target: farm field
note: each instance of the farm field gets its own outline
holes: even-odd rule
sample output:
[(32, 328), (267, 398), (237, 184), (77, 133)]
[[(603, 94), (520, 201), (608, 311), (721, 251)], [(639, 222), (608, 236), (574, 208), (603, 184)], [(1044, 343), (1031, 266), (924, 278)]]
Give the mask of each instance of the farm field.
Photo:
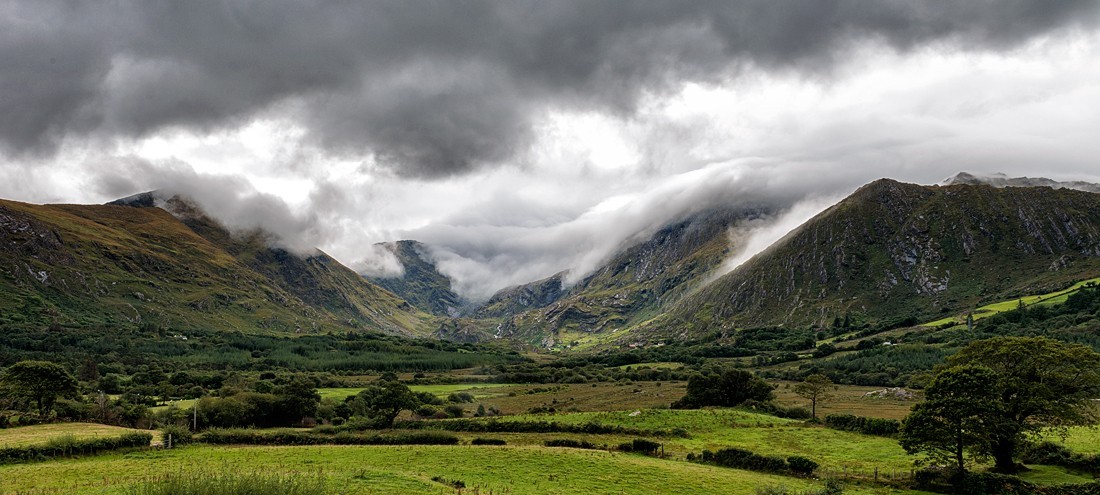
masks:
[[(431, 479), (463, 482), (468, 489), (462, 493), (527, 494), (652, 494), (657, 486), (662, 493), (702, 493), (753, 494), (757, 487), (781, 485), (802, 491), (815, 485), (809, 480), (603, 451), (533, 447), (418, 446), (414, 447), (224, 447), (194, 446), (177, 449), (139, 452), (32, 464), (0, 466), (0, 486), (16, 487), (20, 490), (1, 493), (123, 494), (127, 487), (160, 474), (179, 472), (182, 465), (196, 471), (275, 471), (324, 476), (329, 486), (345, 494), (433, 494), (460, 493), (452, 487)], [(848, 485), (844, 493), (857, 494), (917, 493), (884, 488)]]
[[(913, 400), (873, 398), (865, 397), (867, 393), (885, 389), (884, 387), (873, 386), (837, 385), (836, 390), (832, 390), (833, 399), (818, 405), (819, 418), (829, 414), (850, 414), (861, 416), (894, 419), (900, 420), (908, 414), (913, 405), (919, 402), (922, 398), (918, 392)], [(772, 383), (776, 385), (775, 393), (777, 402), (786, 406), (797, 406), (808, 407), (808, 402), (803, 398), (796, 395), (793, 388), (797, 382), (777, 381)]]
[(0, 429), (0, 448), (18, 447), (45, 443), (48, 439), (69, 436), (75, 439), (81, 439), (101, 437), (116, 437), (126, 433), (145, 431), (121, 427), (90, 423), (56, 423), (12, 428), (6, 428)]
[[(977, 320), (1017, 308), (1021, 303), (1025, 306), (1037, 305), (1051, 306), (1065, 302), (1069, 295), (1087, 285), (1100, 283), (1100, 277), (1081, 281), (1065, 289), (1049, 293), (1022, 297), (1016, 299), (1001, 301), (976, 308), (972, 313), (973, 319)], [(951, 324), (966, 324), (966, 315), (962, 314), (922, 324), (921, 326), (934, 327)]]

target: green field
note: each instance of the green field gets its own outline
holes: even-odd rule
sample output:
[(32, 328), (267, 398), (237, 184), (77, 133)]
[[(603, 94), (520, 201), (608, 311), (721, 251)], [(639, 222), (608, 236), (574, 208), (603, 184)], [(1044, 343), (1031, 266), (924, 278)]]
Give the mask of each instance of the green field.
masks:
[[(976, 308), (972, 313), (974, 320), (978, 320), (1001, 312), (1008, 311), (1018, 308), (1021, 303), (1025, 306), (1039, 305), (1050, 306), (1063, 303), (1070, 295), (1090, 283), (1100, 283), (1100, 278), (1093, 278), (1076, 283), (1068, 288), (1062, 290), (1044, 294), (1028, 296), (994, 303)], [(938, 327), (951, 324), (965, 324), (967, 315), (963, 314), (925, 323), (920, 326), (929, 327)]]
[(12, 428), (0, 429), (0, 448), (26, 446), (46, 443), (49, 439), (70, 436), (76, 439), (82, 439), (100, 437), (116, 437), (126, 433), (144, 431), (114, 426), (90, 423), (56, 423)]
[[(813, 486), (813, 481), (634, 455), (585, 450), (532, 447), (338, 447), (220, 447), (197, 446), (171, 450), (160, 450), (31, 464), (0, 466), (0, 486), (19, 487), (20, 493), (125, 494), (125, 487), (164, 473), (178, 472), (184, 466), (191, 470), (251, 472), (255, 470), (321, 474), (336, 494), (444, 494), (460, 492), (431, 479), (462, 480), (468, 489), (463, 493), (526, 494), (619, 494), (696, 493), (753, 494), (757, 487), (780, 485), (802, 490)], [(877, 487), (873, 488), (850, 486), (844, 493), (859, 494), (913, 493)]]

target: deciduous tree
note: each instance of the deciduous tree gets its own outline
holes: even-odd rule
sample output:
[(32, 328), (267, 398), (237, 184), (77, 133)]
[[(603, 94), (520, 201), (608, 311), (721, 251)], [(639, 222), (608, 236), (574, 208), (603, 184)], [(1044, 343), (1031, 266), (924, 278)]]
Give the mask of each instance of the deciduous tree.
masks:
[(0, 378), (0, 382), (13, 396), (20, 397), (35, 405), (37, 413), (42, 417), (48, 417), (58, 397), (74, 394), (77, 390), (77, 381), (66, 369), (55, 363), (43, 361), (22, 361), (14, 364), (5, 370)]
[(796, 385), (793, 390), (795, 394), (810, 401), (812, 416), (816, 420), (816, 406), (820, 403), (824, 403), (832, 399), (831, 391), (835, 388), (833, 382), (826, 376), (822, 374), (813, 374), (806, 377), (805, 381)]
[(948, 368), (937, 374), (927, 388), (925, 401), (915, 406), (904, 422), (899, 439), (901, 445), (909, 454), (924, 453), (931, 461), (944, 461), (954, 463), (958, 473), (965, 473), (967, 454), (972, 458), (984, 458), (989, 452), (991, 428), (996, 421), (999, 413), (997, 390), (991, 386), (998, 378), (990, 368), (983, 366), (965, 365)]

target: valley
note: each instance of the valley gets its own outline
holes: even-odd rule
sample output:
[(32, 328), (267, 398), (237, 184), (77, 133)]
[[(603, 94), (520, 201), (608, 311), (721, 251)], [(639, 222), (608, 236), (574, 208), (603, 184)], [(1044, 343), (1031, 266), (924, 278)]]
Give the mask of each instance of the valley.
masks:
[[(313, 483), (324, 493), (652, 493), (656, 482), (665, 490), (710, 493), (929, 493), (947, 490), (957, 481), (906, 451), (904, 423), (935, 398), (946, 365), (984, 342), (1051, 342), (1088, 361), (1100, 345), (1100, 194), (1046, 187), (922, 186), (883, 180), (870, 183), (726, 274), (722, 264), (742, 248), (730, 232), (774, 214), (763, 207), (710, 209), (662, 227), (570, 285), (567, 271), (500, 291), (481, 305), (462, 298), (433, 259), (429, 247), (410, 240), (386, 245), (405, 267), (400, 278), (363, 278), (322, 252), (292, 254), (267, 232), (230, 230), (185, 198), (143, 194), (103, 206), (0, 204), (0, 239), (5, 261), (0, 272), (0, 364), (8, 375), (27, 363), (50, 363), (73, 381), (45, 408), (7, 377), (0, 414), (0, 494), (137, 493), (145, 487), (236, 473), (256, 477), (251, 483)], [(1027, 468), (1004, 478), (978, 445), (965, 451), (968, 471), (1054, 495), (1095, 488), (1097, 450), (1088, 399), (1100, 390), (1085, 387), (1073, 395), (1071, 428), (1027, 429), (1015, 458)], [(767, 396), (684, 408), (683, 399), (731, 372), (761, 380)], [(828, 381), (812, 418), (804, 387), (816, 375)], [(149, 431), (152, 447), (111, 440)]]

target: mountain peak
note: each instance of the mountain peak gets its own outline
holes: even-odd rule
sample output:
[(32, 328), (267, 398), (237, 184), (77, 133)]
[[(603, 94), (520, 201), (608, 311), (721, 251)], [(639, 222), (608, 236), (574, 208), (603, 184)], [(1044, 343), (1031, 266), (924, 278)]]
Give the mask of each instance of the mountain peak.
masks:
[(1100, 184), (1091, 183), (1082, 181), (1056, 181), (1051, 179), (1039, 177), (1034, 178), (1028, 177), (1010, 177), (1003, 173), (996, 173), (989, 175), (978, 175), (966, 172), (961, 172), (940, 182), (939, 186), (966, 185), (987, 185), (998, 188), (1011, 187), (1047, 187), (1057, 189), (1072, 189), (1096, 193), (1100, 193)]

